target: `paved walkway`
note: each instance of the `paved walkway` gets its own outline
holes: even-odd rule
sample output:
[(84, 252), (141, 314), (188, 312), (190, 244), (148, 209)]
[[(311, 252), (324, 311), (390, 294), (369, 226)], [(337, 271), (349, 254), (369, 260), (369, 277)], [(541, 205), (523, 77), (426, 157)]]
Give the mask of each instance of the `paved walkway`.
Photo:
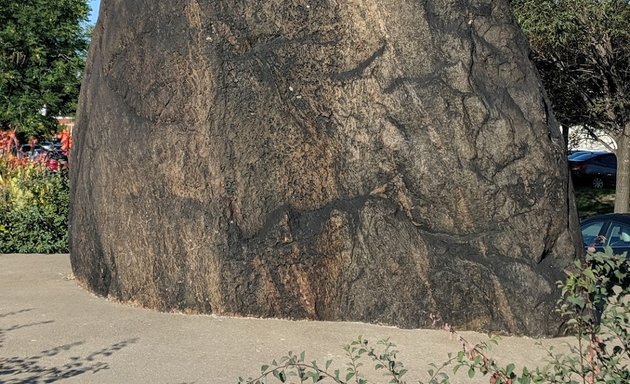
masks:
[[(0, 255), (0, 383), (234, 383), (239, 376), (257, 375), (261, 365), (281, 356), (290, 350), (296, 352), (307, 351), (307, 359), (325, 360), (331, 358), (342, 368), (346, 360), (341, 346), (361, 335), (372, 341), (388, 337), (399, 346), (399, 357), (409, 369), (407, 378), (411, 383), (423, 378), (430, 362), (443, 362), (448, 352), (457, 352), (458, 346), (445, 331), (406, 330), (366, 324), (250, 319), (160, 313), (113, 303), (83, 290), (73, 281), (68, 255)], [(500, 361), (531, 365), (542, 364), (545, 352), (530, 338), (504, 338), (493, 351), (493, 356), (500, 357)], [(472, 341), (483, 340), (485, 336), (473, 333), (463, 333)], [(388, 382), (379, 375), (370, 374), (371, 383)], [(565, 339), (543, 340), (545, 345), (560, 345)]]

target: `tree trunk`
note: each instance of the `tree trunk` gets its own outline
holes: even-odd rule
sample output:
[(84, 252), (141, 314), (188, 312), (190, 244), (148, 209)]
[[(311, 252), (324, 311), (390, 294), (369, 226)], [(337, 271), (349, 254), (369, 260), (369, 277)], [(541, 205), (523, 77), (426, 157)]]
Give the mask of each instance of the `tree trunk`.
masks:
[(562, 127), (562, 133), (563, 141), (565, 152), (568, 151), (569, 143), (569, 133), (570, 129), (568, 125), (566, 125)]
[(435, 316), (462, 329), (497, 330), (538, 335), (557, 332), (560, 323), (553, 310), (557, 295), (555, 283), (580, 247), (574, 206), (568, 201), (568, 175), (561, 134), (546, 107), (539, 80), (524, 48), (528, 42), (514, 23), (507, 1), (388, 0), (344, 2), (332, 1), (142, 1), (104, 1), (94, 36), (80, 102), (72, 172), (71, 259), (76, 278), (96, 293), (158, 309), (255, 316), (376, 322), (408, 327), (429, 327)]
[(630, 123), (624, 126), (621, 134), (616, 137), (617, 149), (616, 153), (617, 159), (617, 170), (616, 181), (615, 200), (614, 213), (625, 213), (629, 212), (630, 198)]

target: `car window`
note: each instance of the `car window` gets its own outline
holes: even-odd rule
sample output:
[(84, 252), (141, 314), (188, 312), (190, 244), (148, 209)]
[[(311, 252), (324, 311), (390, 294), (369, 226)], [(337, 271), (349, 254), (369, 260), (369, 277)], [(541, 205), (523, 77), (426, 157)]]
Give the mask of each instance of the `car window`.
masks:
[(606, 221), (595, 221), (582, 227), (582, 233), (583, 241), (585, 245), (591, 245), (596, 244), (596, 240), (600, 233), (605, 222)]
[(599, 160), (604, 164), (610, 166), (616, 166), (617, 160), (616, 161), (616, 156), (613, 154), (607, 154), (609, 155), (605, 155), (601, 156)]
[(607, 245), (614, 247), (630, 247), (630, 225), (621, 223), (613, 222), (608, 232), (608, 240)]

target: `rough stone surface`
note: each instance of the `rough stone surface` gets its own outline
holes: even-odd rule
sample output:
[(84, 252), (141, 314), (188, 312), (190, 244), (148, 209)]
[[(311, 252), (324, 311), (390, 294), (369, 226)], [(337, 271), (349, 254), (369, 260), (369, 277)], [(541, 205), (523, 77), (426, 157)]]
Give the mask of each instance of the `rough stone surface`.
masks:
[(72, 166), (71, 259), (76, 277), (99, 294), (161, 310), (179, 310), (230, 315), (365, 321), (408, 327), (430, 327), (435, 316), (461, 329), (496, 330), (537, 335), (557, 332), (559, 321), (552, 312), (557, 295), (554, 283), (562, 277), (561, 269), (578, 253), (577, 224), (559, 132), (542, 93), (540, 82), (527, 56), (527, 41), (515, 25), (506, 0), (367, 0), (113, 1), (104, 2), (94, 35), (81, 96)]

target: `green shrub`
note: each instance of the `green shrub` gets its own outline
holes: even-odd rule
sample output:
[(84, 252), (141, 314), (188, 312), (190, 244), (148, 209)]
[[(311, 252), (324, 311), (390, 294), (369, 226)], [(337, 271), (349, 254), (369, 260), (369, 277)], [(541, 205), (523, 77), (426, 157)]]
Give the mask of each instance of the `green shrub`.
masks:
[(0, 253), (63, 253), (68, 252), (68, 223), (69, 201), (69, 186), (67, 172), (52, 173), (41, 165), (32, 163), (22, 164), (16, 166), (0, 160)]

